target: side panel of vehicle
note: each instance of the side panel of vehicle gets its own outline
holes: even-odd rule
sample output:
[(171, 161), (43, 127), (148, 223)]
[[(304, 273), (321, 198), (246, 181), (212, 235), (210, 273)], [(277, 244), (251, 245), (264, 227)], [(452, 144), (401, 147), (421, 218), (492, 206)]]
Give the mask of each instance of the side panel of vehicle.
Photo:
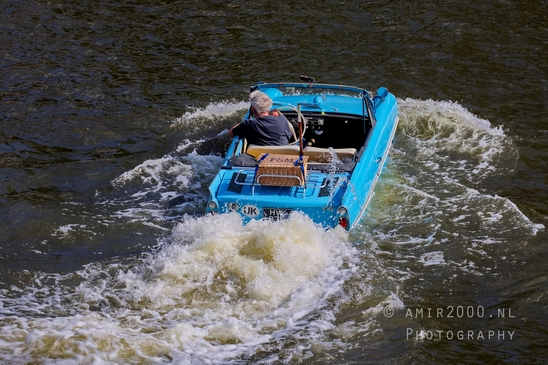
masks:
[(350, 229), (358, 222), (371, 198), (375, 184), (379, 177), (386, 160), (397, 125), (398, 112), (397, 103), (395, 97), (384, 90), (379, 89), (379, 94), (383, 97), (373, 101), (375, 106), (374, 111), (377, 122), (371, 133), (365, 149), (354, 171), (345, 195), (342, 200), (342, 205), (347, 208), (350, 223), (347, 228)]

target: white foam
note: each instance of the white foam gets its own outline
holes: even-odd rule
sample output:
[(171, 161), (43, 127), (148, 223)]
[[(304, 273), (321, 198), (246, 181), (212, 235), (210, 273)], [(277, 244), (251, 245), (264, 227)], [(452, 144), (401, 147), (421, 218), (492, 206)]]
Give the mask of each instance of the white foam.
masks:
[[(63, 356), (73, 362), (157, 363), (176, 360), (182, 363), (219, 363), (264, 349), (264, 345), (277, 347), (285, 336), (298, 331), (323, 332), (333, 327), (330, 310), (324, 310), (330, 299), (337, 296), (343, 283), (353, 274), (355, 250), (346, 241), (346, 235), (340, 230), (327, 231), (313, 224), (308, 218), (298, 214), (283, 222), (256, 221), (243, 227), (238, 214), (186, 219), (177, 225), (169, 239), (145, 257), (140, 265), (128, 269), (116, 262), (107, 268), (95, 263), (79, 273), (84, 280), (73, 294), (57, 293), (54, 298), (63, 299), (62, 312), (53, 317), (29, 316), (19, 312), (40, 301), (38, 292), (17, 301), (9, 301), (11, 317), (0, 319), (0, 359), (18, 358), (22, 361), (48, 361)], [(52, 310), (46, 305), (33, 308), (36, 313)], [(4, 314), (9, 310), (2, 308)]]
[(438, 126), (447, 123), (452, 124), (456, 124), (467, 127), (472, 129), (476, 129), (485, 131), (492, 135), (505, 136), (504, 132), (501, 126), (493, 127), (489, 121), (476, 116), (456, 102), (450, 101), (435, 101), (431, 99), (425, 100), (407, 98), (398, 100), (399, 107), (401, 111), (403, 119), (418, 119), (425, 118), (428, 120), (435, 120)]
[(493, 127), (490, 122), (474, 115), (457, 103), (448, 101), (442, 101), (406, 99), (400, 101), (401, 118), (397, 138), (398, 148), (406, 150), (408, 157), (414, 157), (414, 161), (427, 161), (428, 165), (432, 172), (441, 173), (445, 172), (447, 176), (468, 180), (474, 183), (480, 183), (487, 178), (508, 173), (514, 169), (518, 156), (517, 148), (513, 144), (510, 138), (505, 135), (501, 126)]
[(112, 186), (119, 190), (124, 190), (127, 196), (127, 200), (119, 200), (102, 203), (107, 205), (120, 207), (114, 215), (135, 221), (141, 221), (153, 218), (157, 220), (172, 220), (178, 216), (166, 216), (166, 202), (179, 197), (184, 197), (177, 204), (177, 210), (188, 212), (193, 211), (203, 212), (207, 199), (207, 186), (203, 183), (210, 181), (218, 170), (222, 162), (222, 157), (211, 155), (201, 155), (194, 151), (186, 155), (167, 155), (161, 158), (148, 160), (121, 175), (112, 181)]
[[(456, 103), (428, 101), (401, 100), (402, 120), (396, 139), (396, 148), (376, 189), (375, 196), (362, 223), (350, 237), (361, 249), (353, 248), (342, 230), (323, 231), (305, 217), (297, 214), (282, 223), (254, 221), (244, 227), (236, 214), (195, 218), (186, 217), (173, 229), (161, 225), (166, 210), (161, 203), (183, 193), (187, 200), (179, 205), (196, 214), (207, 196), (204, 182), (212, 179), (223, 158), (187, 151), (203, 141), (184, 140), (171, 154), (146, 161), (112, 181), (114, 190), (128, 191), (128, 198), (99, 203), (109, 205), (109, 215), (100, 218), (101, 222), (111, 223), (121, 216), (171, 234), (152, 251), (135, 258), (116, 259), (89, 265), (77, 274), (59, 275), (36, 274), (28, 283), (0, 292), (0, 361), (16, 364), (33, 362), (69, 364), (82, 363), (222, 363), (263, 356), (264, 362), (299, 361), (311, 356), (309, 341), (318, 346), (337, 347), (345, 338), (332, 339), (333, 333), (348, 334), (373, 329), (376, 317), (384, 318), (384, 307), (405, 308), (397, 293), (409, 278), (423, 280), (424, 271), (442, 272), (456, 267), (465, 272), (482, 275), (489, 270), (481, 264), (495, 252), (503, 259), (511, 254), (518, 236), (521, 241), (545, 227), (530, 221), (511, 200), (478, 188), (482, 180), (511, 170), (515, 149), (500, 128), (473, 115)], [(208, 131), (213, 127), (206, 122), (248, 107), (246, 103), (217, 103), (187, 114), (173, 123), (175, 127)], [(371, 307), (362, 311), (364, 322), (357, 316), (339, 325), (338, 305), (362, 303), (344, 294), (344, 284), (363, 279), (356, 296), (371, 301)], [(54, 234), (62, 238), (93, 226), (75, 223), (60, 227)], [(458, 250), (444, 251), (455, 243), (463, 246)], [(289, 338), (296, 346), (284, 345)], [(74, 288), (75, 280), (82, 283)]]
[(121, 186), (137, 178), (141, 179), (143, 183), (148, 185), (153, 186), (153, 191), (157, 191), (161, 189), (163, 185), (163, 179), (162, 175), (174, 175), (176, 180), (180, 185), (180, 187), (185, 187), (188, 183), (188, 179), (184, 177), (192, 174), (191, 173), (190, 168), (172, 156), (165, 156), (159, 159), (148, 160), (142, 163), (131, 170), (124, 173), (120, 176), (112, 181), (112, 184), (116, 186)]
[(85, 227), (85, 225), (75, 224), (66, 224), (68, 225), (61, 226), (59, 227), (54, 235), (57, 235), (64, 236), (68, 235), (70, 231), (73, 231), (75, 227)]
[[(375, 195), (363, 221), (355, 234), (364, 238), (375, 254), (385, 259), (384, 265), (389, 266), (383, 271), (394, 280), (404, 280), (422, 275), (422, 270), (426, 265), (432, 270), (445, 270), (450, 267), (477, 275), (484, 275), (487, 269), (478, 260), (492, 257), (496, 258), (500, 253), (513, 250), (516, 242), (526, 242), (528, 237), (535, 236), (544, 225), (533, 222), (508, 198), (496, 194), (498, 188), (486, 183), (506, 178), (511, 173), (518, 160), (517, 149), (500, 127), (493, 127), (489, 122), (474, 115), (456, 103), (405, 99), (400, 101), (400, 124), (395, 141), (395, 150), (376, 188)], [(444, 249), (459, 245), (460, 251), (451, 250), (449, 256)], [(402, 265), (408, 267), (407, 271), (398, 268)]]
[(178, 128), (182, 128), (196, 132), (200, 132), (207, 128), (207, 126), (212, 121), (229, 117), (239, 114), (249, 108), (249, 102), (239, 101), (221, 101), (219, 102), (214, 102), (209, 104), (204, 108), (194, 108), (190, 111), (186, 112), (180, 117), (176, 119), (172, 122), (172, 126)]
[(87, 228), (89, 226), (85, 224), (67, 224), (62, 226), (61, 226), (56, 230), (54, 231), (52, 235), (64, 238), (75, 232), (85, 232), (91, 235), (96, 235), (97, 233)]
[(436, 252), (429, 252), (424, 254), (420, 256), (419, 261), (423, 263), (425, 266), (436, 265), (441, 265), (446, 263), (444, 259), (444, 255), (442, 251), (438, 251)]

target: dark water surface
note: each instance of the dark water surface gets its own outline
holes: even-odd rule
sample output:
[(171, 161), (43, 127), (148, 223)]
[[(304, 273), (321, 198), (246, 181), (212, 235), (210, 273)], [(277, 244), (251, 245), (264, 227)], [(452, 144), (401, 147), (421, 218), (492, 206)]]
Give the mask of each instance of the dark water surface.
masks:
[[(0, 364), (308, 363), (545, 363), (548, 337), (548, 269), (544, 261), (548, 252), (548, 126), (548, 1), (318, 1), (306, 3), (202, 1), (9, 1), (0, 4)], [(236, 216), (202, 217), (209, 185), (228, 140), (222, 132), (237, 122), (246, 106), (248, 87), (258, 81), (296, 81), (301, 73), (313, 76), (320, 82), (360, 86), (373, 90), (385, 85), (400, 101), (400, 124), (390, 159), (363, 222), (351, 234), (321, 231), (303, 216), (276, 223), (262, 222), (243, 227)]]

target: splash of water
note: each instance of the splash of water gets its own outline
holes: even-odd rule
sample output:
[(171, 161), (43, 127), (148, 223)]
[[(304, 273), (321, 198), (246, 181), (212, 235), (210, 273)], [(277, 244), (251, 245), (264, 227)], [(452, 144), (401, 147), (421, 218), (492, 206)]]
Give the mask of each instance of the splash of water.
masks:
[[(365, 241), (372, 240), (401, 247), (388, 254), (396, 260), (402, 260), (410, 265), (418, 267), (447, 265), (478, 273), (476, 261), (491, 255), (502, 247), (508, 251), (518, 241), (535, 234), (545, 226), (533, 222), (521, 212), (519, 208), (507, 198), (499, 195), (489, 182), (502, 180), (512, 172), (518, 159), (517, 149), (503, 132), (501, 127), (492, 127), (488, 121), (478, 118), (456, 103), (412, 100), (400, 100), (401, 120), (391, 158), (376, 189), (375, 196), (363, 222), (355, 234)], [(454, 255), (457, 247), (467, 249), (470, 255)], [(403, 246), (407, 254), (397, 255)]]
[(21, 289), (29, 294), (13, 300), (5, 300), (1, 312), (8, 315), (0, 319), (0, 357), (9, 353), (25, 361), (45, 361), (53, 359), (61, 361), (133, 363), (137, 362), (164, 363), (174, 361), (186, 363), (207, 362), (221, 363), (246, 354), (253, 354), (266, 346), (279, 344), (287, 334), (300, 331), (329, 315), (324, 309), (355, 269), (353, 262), (354, 249), (346, 242), (344, 233), (340, 230), (327, 232), (304, 216), (296, 214), (285, 222), (256, 221), (243, 227), (238, 214), (186, 219), (175, 227), (172, 233), (157, 249), (142, 257), (141, 262), (127, 266), (117, 261), (109, 265), (94, 264), (79, 272), (82, 281), (72, 293), (57, 293), (46, 285), (57, 308), (53, 317), (48, 307), (35, 308), (34, 315), (22, 315), (33, 302), (45, 299), (35, 297), (46, 290)]
[(182, 128), (188, 131), (198, 132), (202, 132), (209, 129), (216, 122), (232, 118), (237, 115), (237, 116), (241, 117), (246, 109), (249, 108), (249, 102), (239, 101), (221, 101), (208, 104), (205, 108), (194, 108), (190, 111), (186, 112), (180, 117), (174, 120), (171, 124), (173, 128)]
[[(25, 273), (19, 286), (0, 292), (0, 360), (15, 364), (33, 362), (78, 363), (221, 363), (259, 358), (265, 362), (306, 357), (321, 348), (345, 348), (344, 338), (375, 336), (382, 321), (384, 306), (401, 308), (406, 306), (398, 293), (405, 290), (408, 282), (431, 279), (423, 272), (432, 272), (441, 277), (455, 269), (473, 275), (483, 275), (494, 258), (507, 256), (518, 241), (523, 242), (544, 227), (533, 222), (511, 201), (484, 187), (483, 182), (511, 173), (517, 157), (516, 149), (500, 128), (474, 116), (456, 103), (412, 100), (401, 100), (401, 120), (394, 148), (363, 221), (348, 237), (338, 230), (324, 231), (303, 216), (294, 213), (288, 221), (277, 222), (254, 221), (244, 227), (237, 215), (186, 217), (173, 228), (162, 228), (171, 234), (149, 253), (88, 265), (79, 272), (64, 276), (39, 273)], [(157, 202), (169, 200), (175, 193), (183, 195), (191, 213), (200, 212), (207, 195), (206, 184), (215, 174), (222, 158), (192, 151), (198, 140), (185, 140), (172, 154), (144, 162), (113, 181), (113, 189), (128, 191), (130, 200), (112, 202), (111, 216), (100, 218), (105, 225), (120, 214), (153, 225), (165, 215), (165, 206)], [(208, 114), (230, 114), (247, 102), (213, 106), (186, 115), (180, 122), (211, 130)], [(62, 238), (78, 230), (94, 230), (92, 222), (64, 225), (54, 232)], [(340, 318), (347, 318), (355, 306), (358, 314), (341, 323)]]

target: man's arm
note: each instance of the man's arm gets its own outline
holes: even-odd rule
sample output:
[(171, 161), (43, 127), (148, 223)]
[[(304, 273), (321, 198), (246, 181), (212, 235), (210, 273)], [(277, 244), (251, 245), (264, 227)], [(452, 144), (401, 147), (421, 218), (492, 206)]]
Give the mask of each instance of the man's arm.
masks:
[(238, 124), (229, 129), (229, 135), (230, 137), (234, 137), (235, 136), (233, 132), (233, 129), (239, 126), (241, 123)]

